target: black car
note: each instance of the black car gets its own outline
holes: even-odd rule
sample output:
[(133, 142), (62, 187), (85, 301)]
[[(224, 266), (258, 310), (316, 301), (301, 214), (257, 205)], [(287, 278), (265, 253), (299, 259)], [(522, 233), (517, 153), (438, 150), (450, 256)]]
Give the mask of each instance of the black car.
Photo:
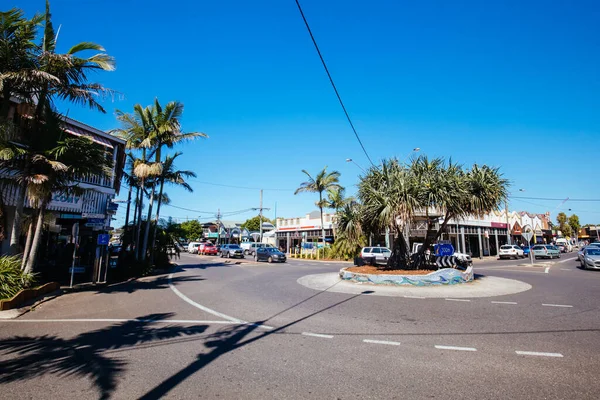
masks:
[(270, 263), (275, 262), (286, 262), (286, 257), (284, 253), (275, 248), (271, 247), (261, 247), (256, 249), (254, 259), (256, 261), (266, 260)]
[(220, 249), (218, 251), (221, 258), (224, 257), (229, 258), (233, 257), (233, 258), (237, 257), (244, 258), (244, 255), (243, 250), (239, 245), (235, 244), (224, 244), (226, 245), (221, 245)]

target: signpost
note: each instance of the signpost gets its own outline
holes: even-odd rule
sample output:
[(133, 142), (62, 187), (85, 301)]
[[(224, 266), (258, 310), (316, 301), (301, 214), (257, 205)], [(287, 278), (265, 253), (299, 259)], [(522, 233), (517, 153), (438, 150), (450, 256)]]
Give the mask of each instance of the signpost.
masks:
[(73, 286), (74, 277), (75, 269), (75, 262), (76, 258), (77, 244), (79, 233), (79, 223), (75, 222), (72, 227), (72, 238), (74, 245), (72, 264), (71, 270), (70, 287), (71, 289)]
[(521, 234), (524, 239), (528, 242), (531, 264), (533, 265), (533, 260), (534, 256), (532, 251), (531, 240), (533, 236), (533, 232), (531, 228), (532, 227), (527, 226)]
[(454, 253), (454, 247), (450, 244), (438, 244), (436, 247), (436, 255), (439, 256), (452, 256)]

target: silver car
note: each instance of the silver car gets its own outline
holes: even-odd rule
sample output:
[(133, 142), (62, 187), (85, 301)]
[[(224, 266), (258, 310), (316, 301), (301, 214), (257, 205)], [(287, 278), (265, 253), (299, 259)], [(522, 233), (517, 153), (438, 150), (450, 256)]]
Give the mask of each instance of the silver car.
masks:
[(600, 269), (600, 247), (594, 246), (589, 246), (584, 249), (583, 254), (583, 259), (581, 262), (581, 267), (584, 269)]

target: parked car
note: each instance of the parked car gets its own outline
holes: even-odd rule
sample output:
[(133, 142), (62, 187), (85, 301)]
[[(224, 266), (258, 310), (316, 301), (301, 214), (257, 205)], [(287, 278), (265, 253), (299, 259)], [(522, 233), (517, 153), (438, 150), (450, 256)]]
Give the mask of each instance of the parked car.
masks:
[(593, 269), (600, 269), (600, 247), (596, 246), (588, 246), (583, 252), (583, 259), (581, 262), (581, 268), (586, 269), (590, 268)]
[(499, 258), (502, 259), (506, 259), (513, 258), (517, 259), (523, 257), (525, 257), (523, 248), (522, 250), (518, 245), (503, 245), (500, 247), (499, 254)]
[(258, 243), (246, 242), (241, 244), (241, 248), (244, 250), (244, 254), (246, 255), (250, 255), (254, 256), (255, 253), (258, 248), (267, 247), (274, 247), (270, 245), (265, 243)]
[(555, 246), (559, 249), (560, 253), (565, 253), (567, 252), (567, 248), (566, 245), (562, 244), (558, 244)]
[(233, 258), (239, 257), (244, 259), (244, 255), (243, 250), (239, 245), (235, 244), (226, 244), (221, 246), (219, 253), (220, 257)]
[(217, 255), (217, 248), (214, 244), (210, 242), (207, 242), (202, 244), (198, 250), (199, 254), (206, 255)]
[(201, 244), (200, 242), (190, 242), (188, 245), (188, 253), (192, 254), (196, 254), (198, 253), (198, 249)]
[(255, 250), (254, 260), (258, 262), (258, 261), (265, 260), (270, 263), (275, 262), (286, 262), (286, 255), (277, 249), (273, 247), (268, 247), (260, 247)]
[(565, 253), (567, 252), (571, 252), (572, 250), (572, 246), (570, 242), (567, 239), (563, 238), (559, 238), (557, 239), (556, 240), (556, 244), (557, 246), (561, 245), (564, 247), (564, 251), (560, 251)]
[(583, 263), (583, 258), (584, 250), (585, 250), (587, 246), (581, 246), (577, 252), (578, 260), (581, 263)]
[(376, 264), (387, 264), (388, 259), (391, 257), (391, 250), (385, 247), (366, 247), (361, 250), (361, 256), (365, 261), (369, 261), (370, 259), (374, 259)]
[(525, 257), (528, 257), (530, 253), (531, 249), (531, 246), (522, 246), (521, 248), (523, 251)]
[(549, 258), (551, 259), (555, 257), (560, 259), (560, 253), (557, 247), (556, 247), (552, 245), (536, 245), (532, 247), (532, 251), (535, 259), (542, 257), (545, 258)]

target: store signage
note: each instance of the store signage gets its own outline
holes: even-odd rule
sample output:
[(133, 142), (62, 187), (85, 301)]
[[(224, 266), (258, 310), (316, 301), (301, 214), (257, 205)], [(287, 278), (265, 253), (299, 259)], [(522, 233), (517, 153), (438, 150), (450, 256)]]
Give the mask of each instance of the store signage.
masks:
[(82, 213), (81, 216), (83, 218), (100, 218), (104, 219), (105, 217), (105, 215), (104, 214), (88, 213)]
[(48, 205), (48, 209), (57, 208), (67, 208), (73, 210), (82, 210), (83, 200), (82, 196), (75, 196), (69, 195), (62, 193), (53, 193), (51, 200)]

